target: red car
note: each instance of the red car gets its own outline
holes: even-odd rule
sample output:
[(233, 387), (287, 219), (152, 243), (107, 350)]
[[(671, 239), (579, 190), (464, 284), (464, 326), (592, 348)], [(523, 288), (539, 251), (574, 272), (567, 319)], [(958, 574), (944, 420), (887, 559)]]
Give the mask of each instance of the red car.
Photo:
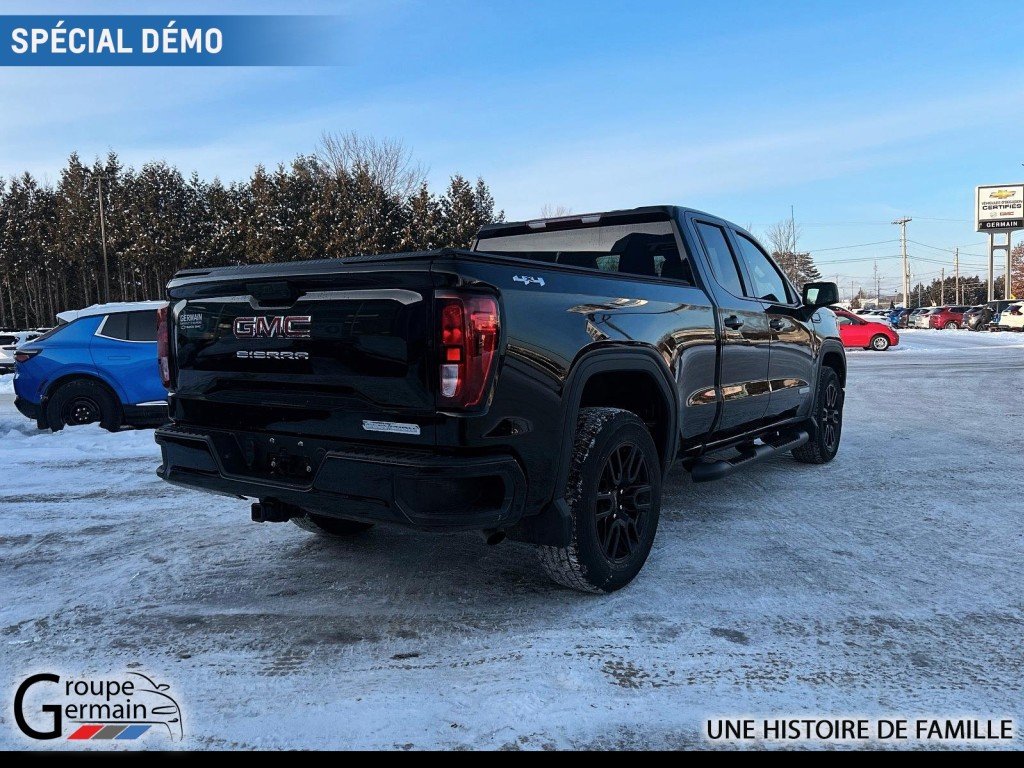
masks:
[(891, 326), (878, 322), (868, 322), (854, 315), (845, 309), (834, 307), (833, 310), (836, 314), (842, 343), (846, 347), (857, 347), (879, 351), (883, 351), (899, 343), (899, 335)]
[(929, 328), (948, 330), (954, 330), (965, 327), (964, 320), (964, 313), (971, 307), (963, 306), (945, 306), (935, 309), (928, 317)]

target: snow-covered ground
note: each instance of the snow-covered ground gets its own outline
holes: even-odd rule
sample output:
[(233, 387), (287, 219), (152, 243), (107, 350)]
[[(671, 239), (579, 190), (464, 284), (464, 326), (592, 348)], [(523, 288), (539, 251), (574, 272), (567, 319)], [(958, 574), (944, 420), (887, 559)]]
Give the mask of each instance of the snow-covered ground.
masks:
[[(655, 551), (637, 583), (615, 595), (594, 597), (559, 589), (542, 576), (529, 549), (512, 543), (490, 549), (474, 536), (429, 536), (382, 528), (351, 541), (327, 541), (288, 525), (252, 525), (246, 503), (172, 488), (155, 478), (158, 455), (150, 430), (109, 434), (92, 427), (40, 434), (13, 409), (9, 378), (0, 380), (0, 677), (9, 693), (27, 673), (43, 670), (99, 674), (135, 668), (172, 683), (185, 714), (186, 747), (623, 747), (700, 745), (704, 718), (731, 715), (970, 715), (1013, 718), (1024, 728), (1024, 579), (1021, 569), (1024, 486), (1024, 335), (909, 331), (900, 347), (886, 353), (851, 352), (844, 444), (837, 460), (823, 468), (779, 458), (712, 485), (695, 485), (679, 470), (670, 478)], [(68, 747), (68, 741), (26, 742), (13, 727), (9, 697), (0, 711), (0, 747)], [(157, 735), (131, 745), (167, 746)]]

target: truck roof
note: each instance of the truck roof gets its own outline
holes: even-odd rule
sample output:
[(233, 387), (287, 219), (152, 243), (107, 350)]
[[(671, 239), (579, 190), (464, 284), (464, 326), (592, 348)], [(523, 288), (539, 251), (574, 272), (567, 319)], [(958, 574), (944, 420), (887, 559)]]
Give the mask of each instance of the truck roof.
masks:
[(553, 227), (580, 225), (596, 225), (604, 223), (621, 223), (640, 222), (670, 218), (674, 218), (683, 212), (691, 212), (717, 219), (721, 218), (694, 209), (671, 205), (655, 205), (634, 208), (578, 214), (549, 218), (542, 218), (513, 222), (504, 222), (489, 224), (482, 227), (479, 233), (480, 237), (487, 238), (505, 234), (524, 233)]

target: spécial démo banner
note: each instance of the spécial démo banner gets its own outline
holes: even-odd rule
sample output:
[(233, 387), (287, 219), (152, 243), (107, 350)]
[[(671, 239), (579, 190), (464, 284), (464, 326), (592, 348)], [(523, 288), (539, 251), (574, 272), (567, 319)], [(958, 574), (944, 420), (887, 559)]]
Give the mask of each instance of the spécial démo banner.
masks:
[(0, 66), (286, 66), (333, 65), (345, 63), (345, 29), (338, 17), (317, 15), (61, 16), (0, 16)]
[[(223, 49), (223, 32), (218, 28), (177, 28), (175, 20), (171, 19), (163, 29), (144, 27), (138, 30), (113, 29), (76, 26), (66, 27), (62, 18), (52, 29), (17, 27), (11, 31), (11, 50), (16, 54), (47, 52), (54, 54), (93, 54), (97, 53), (132, 54), (137, 50), (147, 54), (161, 53), (172, 54), (191, 52), (217, 54)], [(130, 36), (133, 31), (138, 33), (137, 40)]]

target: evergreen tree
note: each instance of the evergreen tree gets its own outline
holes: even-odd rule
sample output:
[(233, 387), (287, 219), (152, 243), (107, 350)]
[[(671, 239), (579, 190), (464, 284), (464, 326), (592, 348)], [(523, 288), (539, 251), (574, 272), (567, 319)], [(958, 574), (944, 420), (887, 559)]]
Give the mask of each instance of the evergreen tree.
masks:
[(98, 192), (101, 180), (112, 301), (162, 297), (167, 280), (182, 266), (211, 266), (344, 256), (366, 253), (471, 245), (479, 226), (504, 219), (482, 178), (472, 184), (459, 174), (453, 177), (443, 196), (436, 196), (400, 143), (349, 139), (342, 140), (334, 158), (302, 155), (271, 173), (259, 165), (248, 180), (227, 185), (216, 178), (207, 183), (195, 172), (187, 178), (166, 162), (149, 162), (137, 169), (124, 166), (114, 151), (86, 165), (77, 154), (70, 155), (54, 188), (41, 184), (29, 174), (0, 180), (0, 324), (26, 326), (53, 324), (55, 312), (103, 300), (103, 269)]
[(437, 247), (440, 239), (441, 209), (440, 204), (430, 191), (427, 183), (423, 182), (416, 193), (409, 197), (406, 202), (405, 223), (402, 239), (402, 248), (408, 250), (429, 250)]
[(441, 219), (439, 230), (439, 244), (443, 247), (466, 248), (470, 247), (479, 228), (477, 206), (477, 196), (471, 184), (462, 175), (455, 175), (451, 179), (448, 189), (440, 201)]

